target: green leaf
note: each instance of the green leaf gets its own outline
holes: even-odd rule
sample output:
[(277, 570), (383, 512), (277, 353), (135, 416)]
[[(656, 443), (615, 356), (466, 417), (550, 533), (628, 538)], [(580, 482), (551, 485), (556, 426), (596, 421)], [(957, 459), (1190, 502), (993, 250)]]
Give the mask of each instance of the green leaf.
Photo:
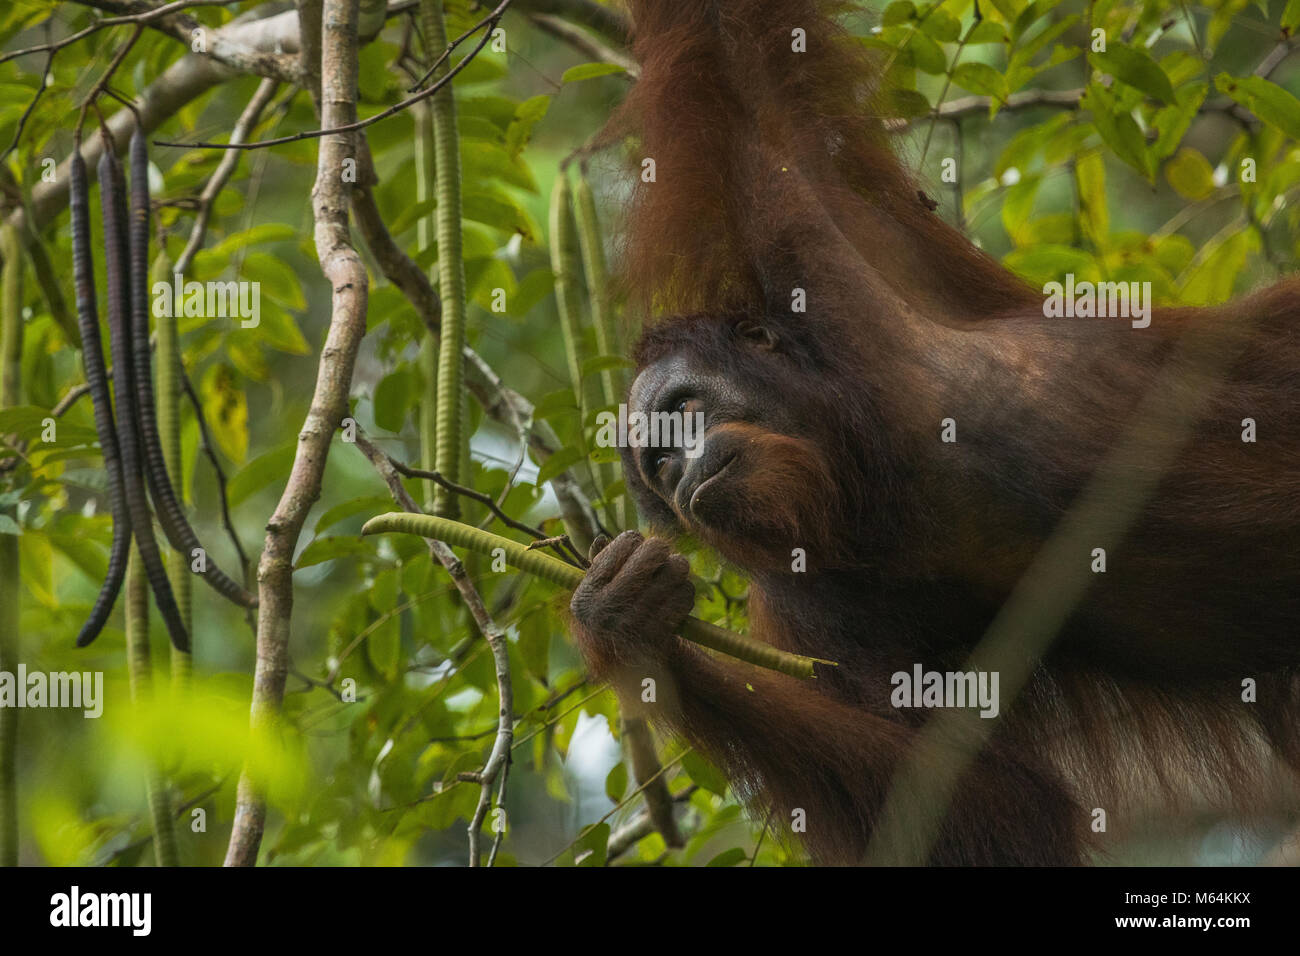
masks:
[(564, 856), (574, 861), (575, 865), (582, 867), (605, 867), (610, 827), (608, 823), (602, 823), (589, 828), (574, 845), (572, 850)]
[(393, 510), (393, 500), (386, 496), (373, 496), (350, 499), (327, 510), (316, 522), (314, 533), (319, 535), (329, 528), (343, 520), (358, 514), (371, 515)]
[(576, 398), (571, 388), (562, 388), (551, 392), (546, 395), (534, 406), (533, 417), (536, 421), (548, 420), (559, 415), (576, 414), (577, 410)]
[(573, 446), (567, 446), (558, 450), (543, 462), (540, 466), (536, 480), (536, 485), (541, 486), (583, 459), (583, 450)]
[(710, 762), (696, 751), (692, 750), (686, 753), (682, 759), (682, 765), (693, 781), (701, 787), (720, 796), (725, 796), (728, 784), (725, 776)]
[(1132, 166), (1150, 180), (1154, 180), (1154, 159), (1147, 147), (1144, 136), (1133, 117), (1127, 112), (1115, 112), (1115, 101), (1108, 91), (1096, 83), (1088, 87), (1081, 102), (1090, 110), (1095, 128), (1102, 139), (1120, 159)]
[(1106, 194), (1104, 161), (1100, 151), (1095, 150), (1079, 156), (1076, 165), (1076, 182), (1079, 193), (1080, 217), (1087, 233), (1094, 245), (1100, 248), (1105, 244), (1110, 232), (1107, 198)]
[(1072, 120), (1071, 113), (1062, 110), (1042, 123), (1029, 126), (1017, 133), (1002, 151), (993, 169), (993, 175), (1000, 179), (1007, 169), (1014, 168), (1024, 172), (1029, 170), (1038, 154), (1044, 150), (1048, 143), (1055, 141), (1062, 131)]
[(465, 218), (510, 233), (519, 233), (528, 242), (537, 242), (537, 228), (523, 208), (502, 192), (491, 190), (468, 190), (463, 196), (463, 214)]
[(6, 514), (0, 513), (0, 534), (20, 535), (21, 531), (20, 527), (12, 517)]
[(1026, 33), (1032, 25), (1048, 13), (1059, 4), (1062, 0), (1035, 0), (1037, 1), (1025, 7), (1014, 20), (1011, 32), (1011, 42), (1014, 47)]
[(1189, 147), (1184, 147), (1165, 165), (1165, 175), (1170, 185), (1182, 196), (1190, 200), (1198, 200), (1204, 198), (1214, 191), (1213, 170), (1205, 157), (1198, 151)]
[(634, 363), (624, 356), (618, 355), (599, 355), (583, 360), (581, 367), (581, 375), (584, 379), (593, 374), (612, 369), (625, 368), (635, 368)]
[(1163, 107), (1157, 111), (1150, 124), (1156, 130), (1158, 135), (1152, 150), (1156, 158), (1165, 158), (1172, 154), (1179, 145), (1188, 128), (1195, 118), (1208, 90), (1208, 84), (1202, 81), (1182, 85), (1177, 91), (1179, 101), (1177, 106)]
[(400, 432), (405, 422), (408, 413), (416, 404), (416, 381), (408, 366), (402, 366), (386, 376), (376, 386), (373, 396), (373, 411), (376, 424), (384, 430), (395, 433)]
[(1263, 121), (1275, 127), (1292, 139), (1300, 140), (1300, 100), (1279, 86), (1262, 77), (1232, 77), (1224, 72), (1215, 77), (1216, 88), (1251, 111)]
[(984, 19), (977, 24), (969, 34), (966, 41), (967, 46), (987, 44), (998, 44), (1009, 43), (1009, 38), (1003, 25), (989, 19)]
[(1284, 32), (1290, 35), (1294, 35), (1300, 26), (1300, 0), (1289, 0), (1281, 16), (1280, 25)]
[(206, 252), (219, 257), (228, 257), (233, 253), (255, 244), (295, 240), (299, 238), (298, 232), (293, 226), (277, 223), (263, 223), (233, 234)]
[(895, 0), (886, 7), (881, 16), (881, 25), (886, 27), (902, 24), (907, 22), (916, 16), (916, 6), (909, 0)]
[(1066, 246), (1038, 245), (1014, 250), (1003, 258), (1003, 263), (1010, 269), (1032, 283), (1041, 284), (1051, 281), (1058, 281), (1068, 273), (1072, 273), (1080, 280), (1090, 277), (1098, 273), (1095, 261), (1092, 256), (1081, 250)]
[(948, 69), (948, 61), (941, 47), (920, 31), (913, 33), (909, 48), (911, 49), (916, 67), (924, 72), (934, 75), (944, 75)]
[(935, 9), (928, 14), (920, 25), (920, 29), (937, 42), (957, 42), (960, 38), (961, 27), (959, 21), (951, 15), (940, 9)]
[(382, 674), (390, 679), (396, 676), (401, 657), (401, 624), (399, 616), (393, 616), (377, 626), (367, 637), (367, 655), (372, 665)]
[(536, 95), (520, 104), (506, 132), (506, 147), (512, 156), (517, 156), (524, 148), (531, 138), (533, 129), (547, 113), (551, 100), (550, 95)]
[[(16, 434), (20, 439), (30, 442), (35, 441), (41, 434), (44, 419), (51, 416), (50, 410), (34, 406), (16, 406), (8, 408), (0, 409), (0, 435)], [(63, 428), (61, 423), (58, 428), (61, 432)]]
[(734, 847), (720, 853), (711, 859), (706, 865), (708, 867), (732, 867), (747, 860), (748, 856), (745, 850), (739, 847)]
[(307, 305), (297, 273), (280, 259), (267, 253), (253, 250), (245, 256), (241, 271), (243, 277), (260, 283), (260, 291), (275, 299), (285, 307), (301, 311), (306, 309)]
[(539, 681), (546, 681), (549, 674), (549, 656), (552, 630), (551, 621), (543, 614), (530, 614), (520, 623), (517, 650), (529, 674)]
[(204, 377), (199, 389), (201, 402), (210, 431), (220, 450), (233, 461), (241, 464), (247, 455), (248, 437), (248, 416), (247, 399), (243, 389), (239, 387), (234, 370), (224, 363), (212, 367)]
[(990, 96), (1000, 101), (1005, 100), (1007, 93), (1007, 86), (1005, 78), (1000, 72), (987, 64), (976, 62), (963, 62), (953, 70), (952, 77), (954, 83), (974, 93)]
[(1090, 54), (1091, 61), (1096, 68), (1141, 91), (1150, 97), (1168, 104), (1176, 103), (1175, 93), (1168, 77), (1163, 70), (1144, 50), (1123, 43), (1111, 43), (1105, 52)]
[(261, 301), (259, 309), (259, 323), (256, 327), (256, 333), (262, 341), (281, 352), (297, 355), (305, 355), (310, 353), (311, 349), (293, 317), (284, 309), (272, 301)]
[(1238, 278), (1245, 266), (1248, 253), (1257, 245), (1257, 235), (1253, 229), (1246, 227), (1226, 238), (1206, 256), (1180, 290), (1182, 301), (1190, 305), (1212, 305), (1222, 303), (1231, 297)]
[(569, 68), (561, 75), (561, 83), (565, 84), (582, 81), (612, 74), (626, 72), (625, 68), (617, 64), (593, 62)]
[(904, 119), (911, 119), (929, 114), (932, 108), (930, 103), (925, 95), (915, 90), (903, 89), (891, 89), (886, 92), (884, 107), (889, 116)]
[(1025, 177), (1007, 189), (1004, 196), (1001, 212), (1002, 223), (1008, 234), (1016, 245), (1024, 244), (1026, 232), (1041, 179), (1037, 174)]
[(401, 589), (399, 572), (398, 568), (388, 568), (375, 576), (368, 590), (368, 599), (371, 607), (378, 613), (386, 613), (394, 610), (397, 606), (399, 594)]
[(612, 767), (605, 780), (605, 792), (612, 802), (617, 803), (621, 800), (627, 788), (628, 776), (626, 764), (620, 761)]
[(540, 267), (532, 270), (519, 281), (514, 293), (507, 301), (507, 314), (519, 318), (525, 317), (536, 304), (549, 296), (554, 286), (554, 276), (550, 268)]
[(295, 569), (301, 569), (346, 556), (361, 554), (374, 554), (374, 547), (369, 539), (348, 535), (340, 535), (315, 539), (305, 547), (294, 565)]
[[(52, 545), (61, 552), (93, 581), (101, 582), (107, 573), (107, 555), (98, 545), (84, 537), (66, 534), (51, 534), (47, 535)], [(3, 515), (0, 515), (0, 530), (3, 530)]]
[(290, 443), (267, 452), (253, 459), (231, 477), (227, 487), (228, 503), (233, 509), (254, 493), (260, 490), (278, 478), (287, 479), (296, 452), (296, 443)]

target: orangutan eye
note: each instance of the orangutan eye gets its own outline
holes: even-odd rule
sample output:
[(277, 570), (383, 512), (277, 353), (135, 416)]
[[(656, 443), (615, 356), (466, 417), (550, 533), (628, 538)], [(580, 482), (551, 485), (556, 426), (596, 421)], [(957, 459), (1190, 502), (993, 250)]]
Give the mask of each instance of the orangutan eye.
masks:
[(669, 455), (661, 453), (654, 458), (653, 467), (655, 474), (660, 474), (670, 459)]
[(686, 412), (688, 405), (688, 399), (683, 398), (676, 404), (676, 412), (684, 414)]

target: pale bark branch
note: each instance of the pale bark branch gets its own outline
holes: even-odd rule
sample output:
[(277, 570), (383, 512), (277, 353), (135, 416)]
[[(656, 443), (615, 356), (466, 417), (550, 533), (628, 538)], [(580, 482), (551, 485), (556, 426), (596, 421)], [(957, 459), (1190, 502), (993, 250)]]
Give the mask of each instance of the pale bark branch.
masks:
[[(145, 132), (150, 133), (190, 102), (239, 73), (209, 56), (191, 53), (172, 64), (142, 92), (135, 102)], [(218, 31), (229, 39), (253, 50), (272, 51), (277, 50), (296, 51), (298, 47), (297, 16), (291, 11), (258, 20), (235, 21)], [(69, 181), (69, 159), (58, 165), (53, 182), (39, 182), (33, 190), (30, 206), (33, 230), (39, 232), (66, 207)], [(120, 110), (108, 118), (108, 126), (119, 151), (124, 152), (135, 124), (131, 110)], [(82, 143), (82, 152), (92, 180), (104, 145), (97, 130)], [(28, 212), (18, 207), (9, 216), (9, 223), (23, 226)]]
[[(356, 159), (355, 136), (340, 132), (321, 138), (316, 181), (312, 192), (315, 244), (321, 270), (333, 289), (331, 319), (321, 356), (313, 400), (302, 429), (287, 485), (269, 524), (258, 572), (260, 601), (251, 721), (255, 736), (273, 726), (281, 708), (288, 665), (288, 646), (293, 598), (293, 553), (309, 511), (318, 498), (330, 444), (346, 412), (356, 355), (364, 333), (369, 281), (363, 262), (350, 242), (348, 215), (350, 192), (347, 161)], [(355, 120), (358, 70), (358, 0), (326, 0), (322, 20), (321, 104), (323, 121), (330, 126), (343, 126)], [(258, 785), (246, 769), (239, 784), (235, 819), (225, 865), (254, 865), (265, 824), (266, 805)]]

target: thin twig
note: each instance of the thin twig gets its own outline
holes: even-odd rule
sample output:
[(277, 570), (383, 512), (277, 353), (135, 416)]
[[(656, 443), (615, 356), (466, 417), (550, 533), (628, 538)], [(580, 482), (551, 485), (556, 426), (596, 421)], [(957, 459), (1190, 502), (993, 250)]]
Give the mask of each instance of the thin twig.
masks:
[(137, 24), (149, 24), (154, 20), (187, 7), (212, 6), (225, 6), (236, 0), (178, 0), (168, 4), (135, 14), (100, 19), (78, 32), (59, 40), (10, 52), (0, 56), (0, 64), (22, 56), (43, 52), (49, 52), (51, 58), (60, 50), (104, 28), (130, 23)]
[[(176, 273), (183, 274), (187, 271), (195, 255), (202, 245), (205, 237), (213, 203), (218, 195), (228, 182), (238, 164), (240, 154), (235, 150), (223, 156), (198, 198), (198, 213), (186, 245), (173, 267)], [(263, 111), (279, 86), (278, 81), (264, 77), (231, 131), (231, 142), (243, 141), (255, 127)]]
[(593, 828), (605, 822), (621, 810), (670, 769), (679, 763), (695, 749), (688, 746), (683, 752), (664, 765), (660, 770), (635, 789), (623, 800), (616, 805), (596, 822), (584, 828), (579, 835), (545, 861), (541, 866), (548, 866), (573, 847)]
[(52, 50), (47, 56), (37, 90), (32, 99), (18, 121), (12, 141), (8, 148), (0, 156), (0, 164), (3, 164), (8, 157), (18, 146), (26, 124), (47, 87), (55, 54)]
[[(493, 749), (475, 781), (480, 784), (480, 798), (469, 827), (470, 867), (479, 866), (479, 831), (490, 805), (492, 786), (499, 781), (498, 808), (502, 805), (513, 740), (513, 692), (505, 631), (490, 616), (477, 589), (469, 578), (462, 563), (445, 543), (426, 538), (429, 554), (446, 568), (493, 656), (498, 688), (498, 722)], [(382, 452), (364, 437), (359, 428), (355, 438), (356, 446), (371, 462), (389, 487), (395, 501), (407, 512), (424, 513), (404, 487), (391, 458)], [(488, 862), (489, 867), (494, 863), (504, 828), (498, 830)]]
[[(414, 468), (390, 456), (386, 456), (392, 467), (405, 477), (432, 481), (450, 492), (477, 502), (489, 508), (497, 519), (510, 528), (532, 536), (537, 543), (551, 546), (564, 561), (578, 567), (583, 567), (582, 559), (566, 536), (552, 537), (540, 530), (516, 519), (505, 513), (491, 496), (468, 487), (449, 481), (437, 472)], [(566, 544), (570, 551), (562, 549)]]
[(249, 561), (236, 532), (230, 515), (227, 492), (227, 477), (216, 455), (200, 400), (185, 369), (182, 364), (179, 368), (182, 386), (194, 410), (200, 434), (200, 447), (210, 461), (216, 477), (223, 525), (237, 553), (242, 573), (242, 583), (247, 587), (249, 574)]
[(476, 57), (490, 39), (492, 30), (511, 0), (502, 0), (494, 12), (465, 34), (452, 41), (437, 62), (438, 66), (448, 57), (455, 46), (483, 25), (490, 24), (475, 48), (436, 82), (398, 103), (366, 119), (331, 127), (301, 132), (273, 139), (247, 143), (182, 142), (155, 140), (155, 146), (192, 149), (214, 149), (255, 150), (315, 138), (359, 131), (390, 117), (431, 96), (447, 84)]
[(588, 56), (595, 61), (612, 63), (623, 68), (623, 78), (629, 81), (634, 81), (639, 78), (640, 73), (638, 65), (632, 58), (596, 39), (557, 16), (541, 13), (529, 14), (529, 20), (543, 31), (549, 33)]

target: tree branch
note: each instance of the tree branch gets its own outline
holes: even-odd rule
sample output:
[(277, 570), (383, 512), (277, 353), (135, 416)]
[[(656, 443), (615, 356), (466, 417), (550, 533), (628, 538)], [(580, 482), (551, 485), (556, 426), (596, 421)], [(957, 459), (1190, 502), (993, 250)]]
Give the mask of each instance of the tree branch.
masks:
[[(331, 318), (319, 365), (314, 397), (301, 432), (289, 480), (269, 524), (258, 572), (260, 601), (251, 721), (255, 734), (275, 722), (283, 700), (293, 598), (292, 563), (294, 549), (311, 506), (318, 499), (331, 441), (346, 411), (356, 355), (365, 330), (368, 284), (365, 266), (351, 244), (348, 219), (350, 186), (344, 174), (346, 160), (356, 160), (355, 137), (349, 133), (334, 133), (321, 138), (316, 182), (312, 192), (315, 246), (322, 271), (333, 289)], [(344, 126), (355, 120), (359, 57), (358, 26), (359, 0), (326, 0), (322, 20), (322, 122), (328, 127)], [(246, 768), (239, 783), (236, 813), (225, 865), (254, 865), (265, 823), (265, 800)]]
[(273, 139), (247, 143), (183, 142), (156, 140), (154, 146), (195, 149), (220, 149), (253, 150), (336, 134), (359, 131), (390, 117), (432, 96), (444, 87), (477, 56), (491, 38), (491, 32), (512, 0), (502, 0), (491, 13), (472, 28), (453, 40), (438, 58), (435, 65), (443, 63), (457, 46), (476, 31), (485, 28), (478, 44), (456, 65), (434, 83), (375, 115), (336, 126), (323, 125), (319, 129), (302, 131)]
[[(300, 82), (297, 66), (296, 45), (283, 51), (260, 48), (243, 42), (238, 30), (231, 31), (238, 21), (213, 29), (184, 13), (168, 12), (186, 6), (224, 5), (233, 0), (204, 0), (168, 4), (158, 7), (140, 0), (75, 0), (80, 4), (119, 15), (108, 19), (115, 23), (134, 23), (147, 25), (176, 39), (192, 50), (196, 36), (202, 37), (204, 49), (199, 55), (207, 57), (239, 73), (249, 73), (286, 82)], [(96, 27), (108, 25), (108, 21), (103, 21)]]
[[(190, 53), (174, 63), (151, 83), (134, 102), (145, 132), (149, 134), (186, 105), (222, 82), (239, 74), (210, 56)], [(297, 16), (291, 11), (259, 20), (235, 21), (218, 31), (229, 39), (254, 50), (298, 50)], [(39, 182), (33, 190), (30, 206), (33, 229), (39, 232), (66, 207), (69, 178), (69, 159), (58, 166), (53, 182)], [(135, 120), (130, 110), (120, 110), (107, 119), (107, 124), (114, 141), (121, 151), (125, 151)], [(82, 144), (82, 151), (90, 177), (95, 177), (97, 162), (103, 150), (102, 135), (97, 131)], [(8, 222), (22, 226), (27, 216), (26, 209), (18, 208), (11, 213)]]
[(621, 66), (625, 71), (624, 78), (635, 81), (639, 77), (639, 66), (633, 58), (625, 53), (611, 47), (557, 16), (543, 13), (529, 15), (529, 20), (540, 29), (564, 41), (595, 61), (608, 62)]
[[(493, 655), (499, 697), (498, 720), (493, 748), (482, 769), (472, 775), (480, 787), (480, 796), (474, 816), (469, 826), (470, 867), (479, 866), (479, 830), (490, 806), (492, 786), (499, 781), (498, 807), (502, 802), (507, 778), (513, 739), (513, 693), (506, 633), (488, 614), (481, 596), (468, 576), (462, 563), (444, 542), (425, 538), (431, 556), (446, 569)], [(424, 513), (405, 489), (392, 459), (365, 439), (358, 427), (356, 443), (385, 481), (398, 505), (407, 512)], [(497, 831), (488, 865), (493, 863), (504, 832), (504, 827)]]

